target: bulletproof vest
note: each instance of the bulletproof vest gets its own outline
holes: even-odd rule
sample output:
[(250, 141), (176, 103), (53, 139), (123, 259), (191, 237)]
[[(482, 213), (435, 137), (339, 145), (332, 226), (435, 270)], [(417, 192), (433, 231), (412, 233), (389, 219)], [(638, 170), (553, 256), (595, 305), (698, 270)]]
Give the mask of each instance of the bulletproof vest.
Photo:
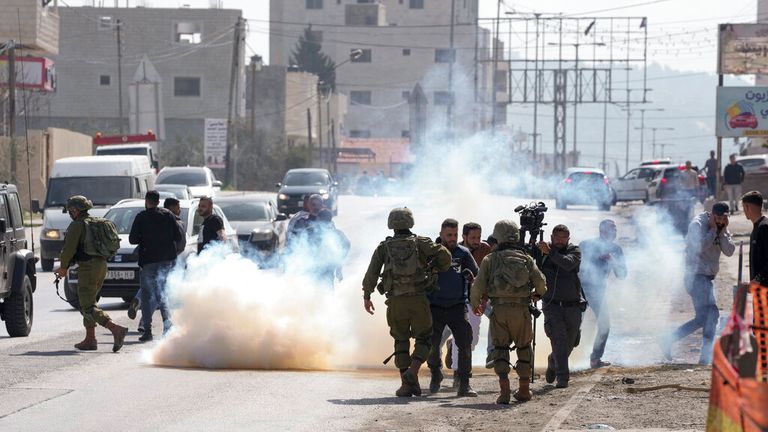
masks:
[(384, 291), (392, 296), (411, 295), (425, 292), (427, 283), (426, 270), (419, 257), (417, 238), (414, 234), (412, 236), (387, 239), (383, 244), (387, 257), (381, 277)]
[(495, 252), (491, 254), (488, 295), (492, 298), (528, 298), (530, 293), (530, 259), (524, 252), (517, 250), (504, 250)]

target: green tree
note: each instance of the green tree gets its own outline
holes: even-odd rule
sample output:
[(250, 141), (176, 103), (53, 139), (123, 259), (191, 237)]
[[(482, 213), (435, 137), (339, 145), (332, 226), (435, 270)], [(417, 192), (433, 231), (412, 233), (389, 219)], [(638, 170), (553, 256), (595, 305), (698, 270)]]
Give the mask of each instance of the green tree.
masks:
[(317, 33), (313, 32), (310, 25), (304, 30), (304, 34), (300, 37), (294, 50), (291, 54), (291, 64), (297, 65), (300, 69), (317, 75), (327, 88), (335, 91), (335, 64), (329, 56), (322, 52), (322, 45), (317, 36)]

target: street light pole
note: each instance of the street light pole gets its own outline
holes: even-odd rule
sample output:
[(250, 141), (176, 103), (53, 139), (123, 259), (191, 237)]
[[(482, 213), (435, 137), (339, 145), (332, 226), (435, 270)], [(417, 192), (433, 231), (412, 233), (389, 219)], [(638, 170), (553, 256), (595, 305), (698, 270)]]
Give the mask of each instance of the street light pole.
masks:
[(662, 112), (665, 110), (662, 108), (640, 108), (637, 110), (641, 112), (641, 125), (638, 129), (636, 126), (635, 130), (640, 130), (641, 134), (640, 144), (640, 160), (642, 161), (644, 158), (644, 130), (652, 128), (645, 128), (644, 124), (645, 114), (646, 111)]

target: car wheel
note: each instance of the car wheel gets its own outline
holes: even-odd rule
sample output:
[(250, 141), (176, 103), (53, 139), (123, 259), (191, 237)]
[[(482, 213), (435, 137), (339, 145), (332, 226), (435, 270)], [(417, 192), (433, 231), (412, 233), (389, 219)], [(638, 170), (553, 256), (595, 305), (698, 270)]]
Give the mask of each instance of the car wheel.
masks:
[(52, 271), (54, 266), (54, 260), (52, 259), (41, 259), (41, 266), (42, 270), (48, 272), (48, 271)]
[(33, 299), (31, 282), (28, 276), (25, 274), (22, 284), (21, 291), (17, 293), (13, 293), (6, 301), (5, 308), (6, 306), (6, 329), (10, 337), (24, 337), (28, 336), (31, 330), (33, 321)]

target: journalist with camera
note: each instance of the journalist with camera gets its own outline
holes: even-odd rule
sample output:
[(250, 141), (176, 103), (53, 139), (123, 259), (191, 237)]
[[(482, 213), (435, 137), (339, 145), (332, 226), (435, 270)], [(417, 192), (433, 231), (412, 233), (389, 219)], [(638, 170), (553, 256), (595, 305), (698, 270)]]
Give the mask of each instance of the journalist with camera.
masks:
[(548, 383), (557, 381), (556, 388), (567, 388), (569, 380), (569, 366), (568, 359), (573, 349), (579, 342), (582, 317), (587, 305), (583, 295), (578, 274), (581, 261), (581, 253), (578, 246), (570, 243), (570, 231), (566, 225), (558, 225), (553, 228), (550, 244), (540, 240), (532, 251), (537, 265), (544, 275), (546, 280), (547, 290), (542, 299), (545, 332), (551, 341), (552, 354), (549, 355), (545, 378)]

